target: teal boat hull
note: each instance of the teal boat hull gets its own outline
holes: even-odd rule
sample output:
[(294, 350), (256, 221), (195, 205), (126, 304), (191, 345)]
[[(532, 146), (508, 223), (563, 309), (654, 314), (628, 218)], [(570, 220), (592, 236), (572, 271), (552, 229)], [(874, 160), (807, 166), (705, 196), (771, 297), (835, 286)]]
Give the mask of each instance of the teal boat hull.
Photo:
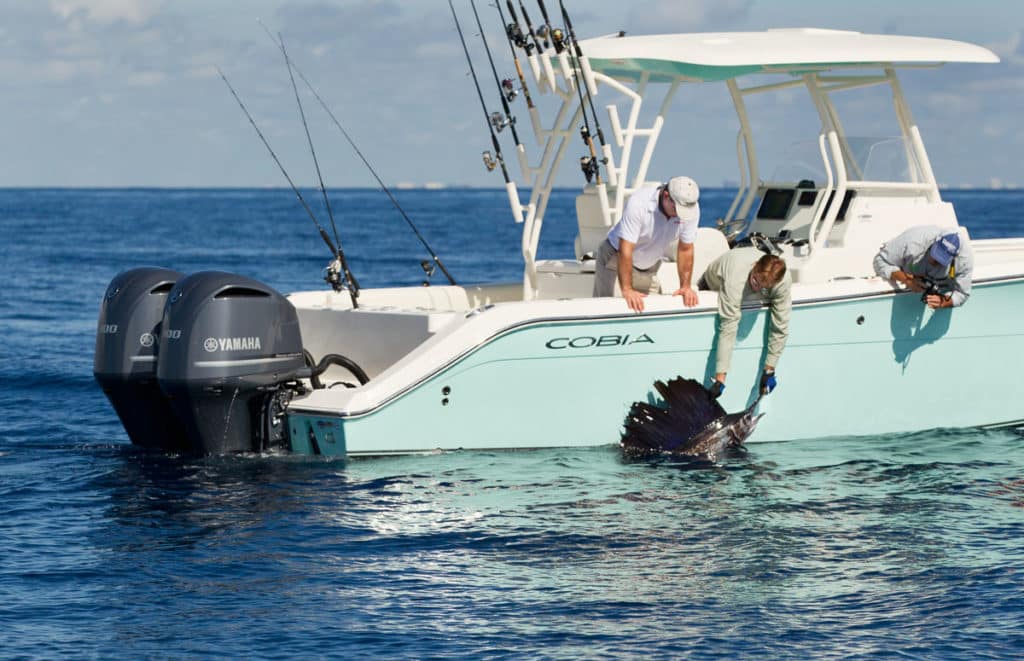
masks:
[[(598, 319), (540, 320), (505, 329), (372, 410), (346, 415), (297, 409), (289, 415), (290, 443), (294, 452), (331, 455), (370, 455), (447, 450), (593, 446), (618, 443), (626, 413), (634, 400), (655, 400), (654, 381), (680, 375), (710, 381), (714, 364), (715, 313), (682, 311)], [(913, 293), (876, 293), (855, 297), (795, 302), (788, 344), (778, 366), (778, 388), (760, 405), (763, 418), (750, 442), (902, 432), (934, 428), (1024, 424), (1024, 403), (1016, 393), (1024, 363), (1024, 279), (979, 282), (965, 307), (931, 311)], [(722, 405), (729, 411), (741, 410), (753, 401), (765, 352), (767, 309), (753, 308), (744, 311)]]

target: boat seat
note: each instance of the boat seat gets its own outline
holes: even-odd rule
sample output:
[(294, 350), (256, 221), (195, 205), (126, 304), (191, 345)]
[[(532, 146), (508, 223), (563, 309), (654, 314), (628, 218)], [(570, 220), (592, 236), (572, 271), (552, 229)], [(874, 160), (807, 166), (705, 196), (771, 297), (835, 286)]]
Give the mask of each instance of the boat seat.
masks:
[[(691, 283), (694, 288), (710, 263), (729, 250), (729, 245), (725, 236), (720, 230), (710, 227), (698, 227), (697, 234), (694, 244), (694, 264), (692, 274)], [(662, 293), (670, 294), (679, 288), (679, 279), (676, 263), (677, 241), (672, 241), (666, 249), (658, 275)]]
[[(621, 210), (614, 208), (610, 210), (613, 219), (608, 217), (601, 213), (601, 207), (596, 185), (588, 184), (576, 199), (576, 210), (578, 229), (578, 233), (575, 239), (575, 255), (578, 261), (589, 253), (595, 253), (600, 245), (605, 239), (608, 232), (621, 215)], [(609, 205), (614, 204), (616, 193), (615, 189), (609, 187), (607, 191)], [(661, 182), (646, 182), (637, 188), (661, 185)], [(624, 195), (623, 205), (629, 198), (631, 193)]]

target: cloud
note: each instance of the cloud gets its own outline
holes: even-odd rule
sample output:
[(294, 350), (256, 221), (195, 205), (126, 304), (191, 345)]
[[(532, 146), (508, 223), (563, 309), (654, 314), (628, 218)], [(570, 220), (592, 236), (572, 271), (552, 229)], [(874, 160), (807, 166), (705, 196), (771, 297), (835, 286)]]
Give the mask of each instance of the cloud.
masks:
[(61, 82), (73, 79), (82, 75), (95, 75), (100, 73), (103, 68), (102, 63), (96, 59), (80, 59), (70, 60), (55, 58), (41, 62), (37, 70), (38, 74), (45, 80), (53, 82)]
[(949, 92), (935, 92), (927, 95), (926, 99), (928, 106), (934, 110), (951, 116), (964, 115), (976, 112), (980, 109), (981, 104), (977, 98), (971, 95), (958, 94)]
[(287, 42), (320, 58), (329, 53), (360, 53), (370, 66), (375, 61), (384, 61), (403, 58), (409, 46), (424, 40), (427, 36), (425, 26), (422, 30), (401, 6), (390, 0), (379, 0), (345, 5), (321, 3), (290, 3), (283, 5), (275, 12), (274, 21), (267, 23), (272, 32), (280, 31)]
[(76, 99), (58, 110), (57, 114), (63, 121), (71, 121), (79, 118), (81, 111), (91, 105), (92, 101), (88, 96)]
[[(67, 155), (38, 165), (28, 161), (11, 170), (6, 181), (20, 183), (282, 184), (279, 175), (214, 70), (220, 65), (290, 168), (300, 171), (309, 161), (289, 82), (280, 54), (253, 19), (259, 13), (271, 31), (283, 33), (290, 54), (387, 181), (438, 179), (495, 185), (497, 175), (482, 172), (478, 154), (490, 145), (481, 109), (448, 8), (442, 3), (411, 3), (392, 0), (251, 0), (245, 4), (201, 0), (0, 0), (0, 111), (25, 123), (10, 151), (27, 154), (44, 144)], [(1024, 32), (1006, 26), (984, 32), (1004, 61), (996, 66), (951, 65), (941, 70), (906, 71), (904, 88), (925, 130), (930, 152), (942, 150), (947, 135), (1001, 132), (1003, 144), (1020, 136), (1018, 117), (1024, 91)], [(636, 3), (573, 0), (568, 7), (580, 38), (625, 29), (632, 34), (766, 28), (766, 22), (801, 25), (811, 19), (794, 4), (735, 0), (646, 0)], [(678, 166), (671, 139), (700, 149), (714, 180), (718, 160), (726, 162), (725, 173), (733, 177), (736, 120), (723, 87), (682, 89), (658, 154), (672, 169)], [(363, 182), (367, 176), (344, 142), (311, 100), (305, 108), (326, 170), (335, 173), (334, 183)], [(757, 117), (816, 133), (818, 119), (796, 90), (772, 96), (770, 105), (754, 107)], [(489, 111), (499, 101), (468, 0), (455, 1)], [(515, 75), (510, 54), (493, 5), (476, 0), (500, 77)], [(969, 174), (1005, 170), (1018, 179), (1019, 163), (998, 166), (965, 156), (959, 140), (942, 163)], [(868, 12), (872, 20), (901, 32), (909, 15), (895, 3), (891, 11)], [(846, 14), (819, 2), (811, 23), (846, 25)], [(533, 141), (522, 96), (512, 106), (524, 144)], [(546, 120), (557, 110), (557, 98), (538, 94), (527, 70), (528, 85)], [(98, 170), (79, 157), (107, 150), (110, 159)], [(577, 184), (578, 174), (563, 166), (567, 183)], [(535, 3), (526, 3), (536, 24), (539, 18)], [(615, 99), (603, 89), (600, 106)], [(546, 3), (558, 24), (557, 3)], [(509, 154), (508, 131), (499, 136)], [(136, 167), (148, 157), (149, 169)]]
[(1024, 91), (1024, 76), (1001, 76), (991, 78), (978, 80), (968, 83), (968, 90), (972, 93), (990, 93), (1013, 92), (1020, 92)]
[(1018, 64), (1024, 63), (1024, 41), (1022, 37), (1021, 31), (1017, 31), (1004, 40), (1000, 41), (992, 42), (986, 45), (989, 49), (996, 53), (1003, 61), (1007, 61)]
[(127, 78), (127, 82), (132, 86), (151, 87), (159, 85), (166, 81), (167, 77), (164, 73), (157, 71), (141, 71), (130, 74)]
[(643, 10), (633, 6), (627, 16), (627, 31), (637, 33), (663, 33), (722, 30), (743, 20), (749, 14), (754, 2), (753, 0), (663, 0), (655, 3), (643, 3)]
[(134, 24), (139, 24), (145, 22), (158, 13), (164, 4), (162, 0), (50, 0), (50, 6), (54, 12), (64, 20), (83, 18), (91, 22), (106, 24), (123, 21)]

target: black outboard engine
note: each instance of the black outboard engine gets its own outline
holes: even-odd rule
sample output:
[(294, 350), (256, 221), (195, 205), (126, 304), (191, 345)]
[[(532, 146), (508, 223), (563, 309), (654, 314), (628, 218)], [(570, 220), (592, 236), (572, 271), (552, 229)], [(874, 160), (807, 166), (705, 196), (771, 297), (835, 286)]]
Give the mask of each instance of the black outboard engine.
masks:
[(159, 386), (156, 378), (161, 320), (168, 295), (175, 283), (184, 276), (179, 272), (163, 268), (145, 267), (122, 272), (111, 281), (100, 306), (94, 362), (94, 376), (113, 406), (133, 444), (175, 451), (187, 448), (182, 427)]
[(169, 295), (162, 323), (163, 333), (157, 371), (160, 386), (183, 425), (191, 450), (205, 454), (261, 451), (286, 442), (282, 414), (292, 395), (303, 390), (297, 379), (311, 376), (305, 363), (297, 313), (287, 298), (265, 284), (239, 275), (212, 271), (193, 274), (179, 281)]

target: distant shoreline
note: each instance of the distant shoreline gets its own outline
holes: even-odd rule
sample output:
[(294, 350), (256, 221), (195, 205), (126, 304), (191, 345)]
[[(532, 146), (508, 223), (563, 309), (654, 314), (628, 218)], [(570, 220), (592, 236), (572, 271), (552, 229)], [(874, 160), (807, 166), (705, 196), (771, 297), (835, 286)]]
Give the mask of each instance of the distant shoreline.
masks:
[[(28, 185), (24, 186), (0, 186), (0, 191), (211, 191), (282, 191), (291, 192), (289, 186), (65, 186)], [(394, 186), (391, 190), (403, 192), (487, 191), (505, 192), (505, 188), (501, 186), (443, 185), (435, 184), (419, 186)], [(1011, 192), (1021, 192), (1024, 187), (1012, 186), (993, 187), (979, 185), (940, 186), (938, 190), (948, 192), (964, 191)], [(328, 186), (327, 191), (380, 191), (378, 186)], [(737, 186), (703, 186), (702, 191), (737, 191)], [(552, 188), (555, 191), (581, 191), (579, 187), (564, 186)], [(304, 186), (299, 189), (305, 191), (319, 191), (316, 186)], [(520, 191), (531, 191), (529, 187), (520, 187)]]

